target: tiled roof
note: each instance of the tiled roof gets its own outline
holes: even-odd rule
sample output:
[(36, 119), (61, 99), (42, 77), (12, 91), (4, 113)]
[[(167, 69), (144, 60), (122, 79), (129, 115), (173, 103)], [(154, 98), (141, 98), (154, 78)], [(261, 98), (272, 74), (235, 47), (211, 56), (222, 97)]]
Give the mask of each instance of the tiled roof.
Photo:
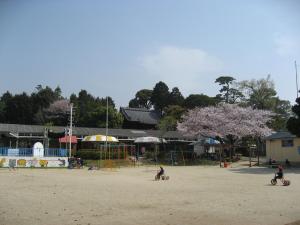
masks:
[[(158, 130), (145, 130), (123, 129), (116, 129), (108, 128), (108, 135), (113, 136), (120, 138), (132, 138), (150, 136), (158, 137), (162, 137), (167, 139), (190, 140), (194, 139), (187, 137), (178, 131), (169, 131), (165, 132)], [(43, 135), (46, 127), (39, 125), (32, 125), (10, 124), (0, 124), (0, 133), (7, 133), (11, 132), (13, 133), (34, 134), (38, 134)], [(77, 127), (73, 127), (73, 135), (80, 136), (84, 136), (97, 134), (101, 134), (105, 135), (107, 129), (103, 128), (97, 128)], [(48, 128), (53, 132), (64, 132), (65, 127), (56, 126), (52, 126)]]
[(157, 112), (153, 110), (149, 110), (144, 108), (132, 108), (122, 107), (121, 106), (120, 111), (126, 119), (126, 120), (134, 122), (138, 122), (144, 124), (151, 124), (155, 125), (158, 124), (160, 118), (160, 114)]

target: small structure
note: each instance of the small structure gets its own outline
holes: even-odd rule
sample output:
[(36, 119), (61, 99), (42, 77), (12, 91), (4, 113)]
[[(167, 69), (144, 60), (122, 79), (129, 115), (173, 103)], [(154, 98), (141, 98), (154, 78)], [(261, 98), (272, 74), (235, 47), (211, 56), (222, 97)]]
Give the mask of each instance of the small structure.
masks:
[(220, 143), (220, 142), (212, 138), (203, 138), (193, 143), (190, 144), (193, 145), (195, 154), (198, 156), (202, 155), (203, 154), (215, 154), (216, 152), (216, 145), (219, 145)]
[(266, 154), (267, 160), (271, 159), (276, 161), (279, 162), (285, 162), (287, 158), (289, 161), (293, 163), (293, 162), (300, 163), (300, 138), (295, 136), (288, 132), (277, 132), (265, 138), (266, 144)]
[(33, 157), (44, 157), (44, 147), (42, 143), (38, 142), (36, 142), (33, 146)]

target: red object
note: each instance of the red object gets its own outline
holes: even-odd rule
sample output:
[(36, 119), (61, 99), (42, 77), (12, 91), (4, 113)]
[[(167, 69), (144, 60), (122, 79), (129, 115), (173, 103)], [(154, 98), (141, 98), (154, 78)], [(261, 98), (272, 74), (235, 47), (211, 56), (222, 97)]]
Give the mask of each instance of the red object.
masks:
[[(69, 143), (70, 141), (70, 136), (64, 136), (66, 137), (59, 138), (59, 142), (62, 143)], [(75, 136), (71, 136), (71, 142), (72, 144), (76, 144), (77, 142), (77, 137)]]

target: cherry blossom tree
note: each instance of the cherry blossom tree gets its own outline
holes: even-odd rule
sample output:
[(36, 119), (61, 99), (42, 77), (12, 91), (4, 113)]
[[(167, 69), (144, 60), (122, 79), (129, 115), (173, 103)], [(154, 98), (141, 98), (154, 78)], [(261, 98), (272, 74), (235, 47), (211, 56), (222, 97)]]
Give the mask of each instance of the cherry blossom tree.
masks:
[(234, 104), (220, 104), (217, 106), (213, 106), (202, 108), (196, 108), (189, 111), (182, 117), (182, 122), (178, 123), (177, 129), (187, 135), (198, 137), (204, 136), (209, 137), (217, 137), (224, 141), (225, 139), (229, 140), (231, 145), (233, 145), (243, 137), (261, 138), (271, 134), (272, 130), (267, 125), (272, 119), (273, 113), (269, 111), (253, 109), (249, 107), (244, 108)]

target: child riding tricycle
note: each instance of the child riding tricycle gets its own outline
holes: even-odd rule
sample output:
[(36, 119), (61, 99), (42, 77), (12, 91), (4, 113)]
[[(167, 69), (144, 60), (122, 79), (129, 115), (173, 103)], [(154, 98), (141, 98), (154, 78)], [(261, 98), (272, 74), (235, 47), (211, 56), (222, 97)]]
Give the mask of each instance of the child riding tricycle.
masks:
[(276, 175), (274, 177), (271, 181), (271, 184), (274, 185), (278, 184), (277, 183), (277, 179), (279, 179), (282, 183), (285, 187), (286, 186), (290, 185), (291, 182), (288, 180), (284, 179), (283, 172), (283, 168), (280, 164), (278, 167), (278, 172), (274, 174)]
[(160, 169), (157, 173), (155, 177), (155, 180), (160, 180), (160, 179), (164, 180), (168, 180), (169, 178), (169, 176), (165, 175), (165, 172), (162, 166), (160, 166)]

